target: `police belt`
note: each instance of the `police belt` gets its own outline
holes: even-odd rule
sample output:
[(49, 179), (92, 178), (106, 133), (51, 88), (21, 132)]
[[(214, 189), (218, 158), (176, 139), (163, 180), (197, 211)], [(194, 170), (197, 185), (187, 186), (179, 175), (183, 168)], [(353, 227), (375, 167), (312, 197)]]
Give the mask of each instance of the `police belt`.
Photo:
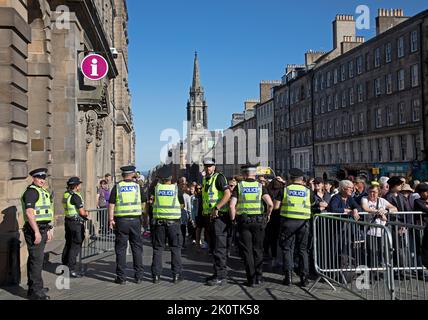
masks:
[(236, 218), (237, 221), (243, 223), (263, 223), (267, 220), (266, 219), (265, 215), (261, 214), (262, 215), (251, 215), (244, 214), (240, 215), (237, 215)]
[[(52, 229), (52, 227), (49, 223), (51, 222), (36, 222), (37, 225), (40, 231), (43, 231)], [(24, 225), (24, 228), (30, 228), (28, 229), (33, 230), (31, 226), (27, 221)]]
[(121, 220), (141, 220), (141, 215), (137, 216), (128, 216), (114, 217), (114, 221)]
[(72, 222), (78, 222), (83, 224), (85, 220), (88, 220), (86, 219), (85, 219), (80, 216), (67, 216), (69, 217), (65, 217), (65, 221)]
[(181, 223), (181, 219), (155, 219), (155, 217), (152, 221), (152, 224), (155, 225), (166, 225), (170, 226), (172, 225)]

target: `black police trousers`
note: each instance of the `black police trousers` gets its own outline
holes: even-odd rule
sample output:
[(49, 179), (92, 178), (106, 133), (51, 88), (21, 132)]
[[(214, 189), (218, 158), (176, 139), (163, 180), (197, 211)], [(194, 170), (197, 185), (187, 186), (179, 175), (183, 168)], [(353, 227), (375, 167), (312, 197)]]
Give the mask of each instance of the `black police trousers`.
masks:
[(283, 268), (284, 272), (292, 272), (294, 265), (294, 247), (297, 246), (297, 252), (300, 259), (299, 268), (300, 276), (308, 276), (309, 272), (308, 257), (308, 252), (309, 220), (291, 219), (281, 217), (280, 240), (280, 246), (283, 252)]
[(211, 225), (211, 231), (213, 248), (214, 266), (214, 276), (220, 279), (226, 279), (227, 275), (227, 246), (228, 234), (230, 227), (229, 219), (225, 216), (223, 216), (212, 220)]
[(27, 245), (28, 253), (29, 253), (27, 263), (28, 293), (30, 294), (43, 295), (42, 289), (44, 288), (43, 283), (42, 274), (44, 258), (44, 251), (47, 241), (47, 236), (48, 228), (39, 225), (39, 229), (42, 239), (39, 244), (34, 244), (35, 234), (33, 230), (30, 225), (26, 223), (23, 229), (25, 240)]
[(238, 225), (239, 239), (239, 244), (241, 249), (241, 253), (244, 261), (246, 272), (247, 279), (249, 283), (254, 283), (255, 279), (262, 276), (263, 268), (263, 245), (265, 229), (265, 225), (263, 221), (255, 222), (248, 222), (244, 219), (237, 218)]
[(78, 256), (81, 249), (82, 244), (84, 240), (84, 224), (77, 220), (71, 220), (65, 219), (65, 242), (66, 240), (65, 246), (63, 250), (62, 257), (62, 264), (68, 266), (70, 271), (75, 271)]
[(280, 216), (278, 210), (276, 210), (272, 212), (272, 214), (270, 220), (267, 224), (265, 232), (264, 247), (264, 252), (268, 255), (270, 250), (271, 257), (274, 259), (277, 257), (277, 251), (279, 238), (280, 228)]
[(181, 251), (183, 242), (182, 237), (180, 220), (174, 221), (168, 221), (166, 220), (162, 221), (156, 220), (153, 225), (152, 236), (153, 254), (152, 267), (151, 265), (152, 276), (161, 276), (163, 267), (162, 258), (163, 252), (165, 248), (166, 241), (168, 238), (168, 244), (171, 251), (171, 263), (173, 276), (177, 275), (181, 275), (182, 271)]
[(117, 265), (116, 270), (117, 278), (124, 281), (126, 280), (126, 252), (128, 240), (129, 240), (130, 245), (133, 257), (133, 266), (135, 273), (135, 279), (142, 279), (144, 271), (143, 268), (143, 243), (141, 233), (141, 221), (140, 217), (130, 218), (122, 217), (120, 218), (115, 218), (115, 227), (114, 231), (116, 236), (115, 243), (116, 263)]

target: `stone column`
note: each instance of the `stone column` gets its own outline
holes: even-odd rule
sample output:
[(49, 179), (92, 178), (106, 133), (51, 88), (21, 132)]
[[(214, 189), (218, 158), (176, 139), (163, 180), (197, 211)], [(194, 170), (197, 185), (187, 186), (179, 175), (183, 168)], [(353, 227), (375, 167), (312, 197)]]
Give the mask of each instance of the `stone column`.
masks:
[(0, 132), (0, 262), (0, 285), (7, 283), (18, 283), (20, 279), (20, 267), (26, 263), (26, 250), (21, 250), (25, 245), (20, 229), (23, 223), (20, 198), (27, 185), (26, 179), (28, 174), (27, 162), (28, 158), (28, 133), (27, 129), (28, 123), (28, 66), (26, 60), (28, 56), (28, 44), (31, 40), (31, 34), (27, 19), (26, 1), (6, 0), (0, 0)]

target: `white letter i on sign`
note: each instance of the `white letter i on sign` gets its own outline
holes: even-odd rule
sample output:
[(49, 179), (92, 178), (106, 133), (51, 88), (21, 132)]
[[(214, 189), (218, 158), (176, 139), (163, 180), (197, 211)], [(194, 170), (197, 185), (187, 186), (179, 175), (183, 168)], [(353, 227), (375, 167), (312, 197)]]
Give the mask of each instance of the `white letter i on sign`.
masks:
[(91, 67), (92, 69), (91, 76), (99, 76), (98, 73), (98, 68), (97, 63), (98, 63), (97, 59), (94, 58), (92, 61)]

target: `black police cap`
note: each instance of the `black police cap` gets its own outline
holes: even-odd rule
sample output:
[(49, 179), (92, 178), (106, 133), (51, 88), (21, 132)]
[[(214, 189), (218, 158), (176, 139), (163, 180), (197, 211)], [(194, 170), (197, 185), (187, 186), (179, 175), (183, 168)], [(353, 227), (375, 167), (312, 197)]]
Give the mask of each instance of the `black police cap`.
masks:
[(158, 178), (163, 179), (171, 179), (172, 177), (172, 169), (168, 166), (163, 166), (158, 172)]
[(260, 165), (256, 164), (247, 164), (242, 166), (241, 167), (241, 171), (245, 172), (250, 171), (256, 171), (258, 166)]
[(289, 170), (289, 174), (291, 178), (297, 178), (304, 177), (304, 175), (305, 175), (303, 171), (297, 168), (293, 168)]
[(69, 186), (82, 184), (81, 183), (83, 182), (80, 180), (81, 179), (77, 177), (73, 177), (71, 178), (67, 181), (67, 185)]
[(124, 166), (119, 169), (121, 170), (123, 174), (126, 174), (135, 173), (136, 169), (136, 167), (134, 166)]
[(29, 175), (33, 177), (42, 176), (46, 176), (48, 171), (48, 169), (46, 168), (40, 168), (36, 169), (30, 172)]

